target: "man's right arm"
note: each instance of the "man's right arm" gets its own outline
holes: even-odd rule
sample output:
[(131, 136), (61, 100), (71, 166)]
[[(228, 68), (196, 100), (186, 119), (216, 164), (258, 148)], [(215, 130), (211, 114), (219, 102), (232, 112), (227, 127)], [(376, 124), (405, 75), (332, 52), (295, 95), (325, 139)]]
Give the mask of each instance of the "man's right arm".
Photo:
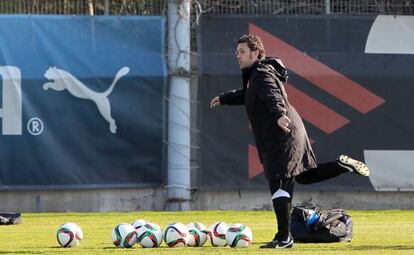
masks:
[(244, 103), (244, 96), (245, 90), (242, 88), (238, 88), (240, 89), (228, 91), (224, 93), (222, 93), (219, 97), (220, 105), (243, 105)]
[(210, 102), (210, 107), (211, 109), (222, 104), (220, 102), (219, 96), (217, 96), (213, 98)]

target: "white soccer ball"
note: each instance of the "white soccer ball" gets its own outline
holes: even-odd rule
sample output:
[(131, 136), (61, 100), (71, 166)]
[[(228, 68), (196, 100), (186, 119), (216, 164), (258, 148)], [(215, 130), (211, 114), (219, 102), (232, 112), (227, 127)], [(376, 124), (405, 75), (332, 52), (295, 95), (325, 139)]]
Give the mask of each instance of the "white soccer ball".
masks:
[(135, 229), (131, 224), (126, 223), (122, 223), (115, 226), (115, 227), (112, 232), (112, 239), (113, 243), (116, 247), (123, 248), (130, 248), (134, 246), (134, 245), (137, 241), (137, 233)]
[(227, 243), (230, 247), (235, 248), (243, 248), (248, 247), (251, 243), (253, 239), (253, 236), (251, 231), (249, 227), (243, 224), (238, 224), (230, 225), (226, 233), (226, 237)]
[(147, 222), (147, 221), (143, 219), (137, 219), (139, 220), (135, 220), (132, 225), (137, 231), (143, 226), (148, 223)]
[(175, 223), (167, 226), (164, 232), (164, 239), (166, 244), (170, 247), (182, 247), (187, 245), (190, 237), (190, 236), (189, 232), (185, 224), (180, 223)]
[(208, 231), (206, 227), (201, 223), (194, 222), (187, 225), (187, 226), (190, 236), (189, 240), (187, 245), (189, 246), (196, 247), (200, 247), (204, 245), (207, 240), (208, 236)]
[(223, 247), (227, 245), (226, 237), (226, 233), (228, 228), (227, 224), (224, 222), (217, 222), (213, 224), (208, 228), (208, 233), (210, 241), (212, 246), (221, 247)]
[(75, 247), (79, 245), (81, 240), (83, 239), (83, 232), (81, 228), (75, 223), (71, 222), (69, 222), (60, 226), (57, 231), (57, 240), (59, 244), (63, 247)]
[(147, 222), (147, 223), (138, 229), (137, 234), (137, 242), (139, 242), (142, 247), (146, 248), (159, 247), (163, 239), (163, 233), (159, 225), (149, 222)]

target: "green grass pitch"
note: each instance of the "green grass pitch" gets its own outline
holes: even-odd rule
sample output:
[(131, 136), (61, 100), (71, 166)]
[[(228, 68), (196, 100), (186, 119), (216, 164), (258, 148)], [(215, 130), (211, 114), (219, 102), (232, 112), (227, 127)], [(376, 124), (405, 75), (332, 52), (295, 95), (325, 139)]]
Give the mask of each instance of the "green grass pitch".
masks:
[[(294, 248), (283, 250), (264, 250), (257, 248), (263, 243), (270, 240), (275, 232), (275, 222), (273, 212), (269, 211), (201, 211), (179, 212), (155, 212), (103, 213), (27, 213), (22, 216), (22, 225), (0, 226), (0, 254), (181, 254), (291, 254), (311, 255), (316, 254), (326, 255), (333, 254), (373, 254), (377, 255), (386, 254), (392, 255), (399, 254), (414, 254), (414, 211), (406, 210), (385, 210), (383, 211), (348, 211), (354, 221), (354, 236), (352, 242), (342, 243), (320, 244), (303, 244), (295, 243)], [(208, 226), (218, 220), (224, 221), (229, 224), (236, 223), (244, 223), (252, 229), (253, 235), (253, 243), (249, 248), (237, 249), (226, 247), (213, 247), (208, 243), (203, 247), (195, 248), (191, 247), (177, 248), (169, 248), (163, 242), (160, 248), (147, 249), (141, 248), (139, 244), (130, 249), (117, 248), (112, 244), (111, 237), (112, 230), (115, 225), (124, 222), (131, 223), (139, 217), (158, 224), (163, 228), (170, 223), (179, 222), (183, 223), (200, 222)], [(56, 229), (62, 224), (70, 221), (78, 223), (84, 232), (84, 238), (79, 246), (74, 248), (61, 248), (56, 241)]]

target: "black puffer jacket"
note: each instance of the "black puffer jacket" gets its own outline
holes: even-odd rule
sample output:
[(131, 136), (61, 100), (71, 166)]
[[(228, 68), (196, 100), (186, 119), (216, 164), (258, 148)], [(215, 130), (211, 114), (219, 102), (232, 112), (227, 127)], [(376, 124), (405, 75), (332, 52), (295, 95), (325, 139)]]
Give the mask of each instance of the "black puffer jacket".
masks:
[[(243, 80), (243, 87), (237, 90), (229, 91), (220, 95), (220, 104), (239, 105), (244, 104), (248, 115), (255, 139), (260, 159), (263, 165), (265, 174), (268, 180), (273, 180), (281, 178), (288, 178), (299, 174), (307, 169), (316, 167), (316, 159), (311, 147), (303, 122), (293, 106), (289, 103), (283, 83), (287, 80), (287, 71), (282, 62), (276, 58), (268, 58), (258, 61), (249, 68), (242, 70)], [(284, 114), (291, 120), (290, 133), (286, 133), (278, 126), (277, 121)]]

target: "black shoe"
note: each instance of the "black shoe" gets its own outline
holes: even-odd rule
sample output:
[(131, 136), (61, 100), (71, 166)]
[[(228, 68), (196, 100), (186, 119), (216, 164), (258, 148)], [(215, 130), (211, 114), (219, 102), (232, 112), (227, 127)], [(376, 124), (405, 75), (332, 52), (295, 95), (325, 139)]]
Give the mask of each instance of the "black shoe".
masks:
[(260, 248), (277, 249), (287, 248), (291, 248), (293, 246), (294, 242), (293, 238), (290, 235), (287, 240), (284, 241), (275, 239), (268, 243), (264, 245), (260, 246)]
[(338, 164), (343, 167), (347, 169), (351, 172), (353, 172), (361, 175), (366, 177), (370, 175), (370, 172), (368, 168), (364, 163), (357, 160), (353, 159), (346, 155), (341, 155), (337, 160)]

